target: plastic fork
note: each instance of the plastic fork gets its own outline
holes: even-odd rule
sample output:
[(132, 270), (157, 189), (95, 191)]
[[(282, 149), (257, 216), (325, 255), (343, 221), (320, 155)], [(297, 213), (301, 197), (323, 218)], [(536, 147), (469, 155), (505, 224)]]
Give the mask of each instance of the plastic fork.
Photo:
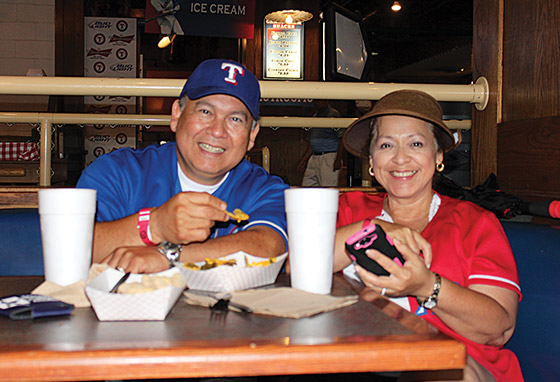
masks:
[(109, 293), (117, 293), (117, 291), (120, 285), (122, 285), (129, 277), (131, 273), (132, 272), (127, 272), (120, 278), (110, 291)]
[(232, 310), (237, 311), (243, 313), (252, 313), (252, 310), (248, 307), (244, 305), (238, 304), (230, 301), (231, 297), (231, 294), (225, 294), (218, 297), (212, 296), (218, 301), (213, 305), (211, 307), (212, 310), (223, 311)]

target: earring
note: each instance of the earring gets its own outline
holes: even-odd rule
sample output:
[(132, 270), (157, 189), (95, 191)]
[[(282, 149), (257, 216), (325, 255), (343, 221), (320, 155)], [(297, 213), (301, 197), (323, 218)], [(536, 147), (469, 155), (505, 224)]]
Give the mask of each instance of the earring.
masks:
[(437, 163), (436, 166), (436, 171), (441, 173), (444, 169), (444, 167), (445, 167), (443, 163)]
[(372, 177), (374, 177), (374, 172), (372, 167), (370, 166), (368, 170), (369, 175)]

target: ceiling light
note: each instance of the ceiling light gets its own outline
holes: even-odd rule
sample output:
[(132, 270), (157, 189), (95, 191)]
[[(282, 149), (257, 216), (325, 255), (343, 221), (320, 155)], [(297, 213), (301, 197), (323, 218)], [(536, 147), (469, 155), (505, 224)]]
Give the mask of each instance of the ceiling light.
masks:
[(313, 18), (312, 13), (302, 10), (281, 10), (279, 11), (271, 12), (265, 16), (265, 20), (271, 22), (291, 24), (297, 24), (305, 22)]
[(174, 32), (171, 36), (167, 35), (162, 38), (158, 43), (158, 47), (162, 49), (165, 48), (171, 44), (172, 44), (176, 36), (176, 35)]
[[(162, 49), (165, 48), (171, 44), (173, 44), (176, 34), (174, 30), (176, 19), (174, 16), (173, 19), (170, 29), (169, 35), (163, 37), (158, 43), (158, 47)], [(155, 16), (145, 20), (145, 23), (154, 20), (164, 17), (169, 16), (173, 16), (181, 9), (178, 6), (174, 9), (170, 9), (164, 10)]]
[(397, 12), (401, 10), (402, 8), (401, 4), (397, 1), (394, 1), (394, 2), (391, 7), (391, 10), (395, 12)]

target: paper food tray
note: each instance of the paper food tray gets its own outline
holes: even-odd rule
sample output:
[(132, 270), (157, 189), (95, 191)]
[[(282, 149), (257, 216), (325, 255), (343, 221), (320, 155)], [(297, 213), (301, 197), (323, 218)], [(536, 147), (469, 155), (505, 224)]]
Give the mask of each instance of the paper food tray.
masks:
[[(281, 255), (276, 258), (276, 262), (266, 266), (260, 267), (246, 267), (245, 257), (250, 262), (259, 262), (267, 259), (250, 255), (242, 251), (240, 251), (219, 259), (236, 259), (237, 265), (231, 266), (223, 265), (207, 270), (194, 270), (186, 268), (182, 271), (186, 276), (189, 289), (201, 290), (211, 292), (228, 292), (253, 288), (274, 283), (287, 257), (287, 253)], [(194, 263), (199, 266), (204, 265), (205, 261)]]
[[(151, 292), (136, 294), (109, 293), (110, 290), (125, 273), (109, 268), (94, 279), (85, 287), (85, 291), (97, 316), (100, 321), (157, 321), (164, 320), (171, 309), (187, 285), (184, 268), (174, 267), (165, 271), (149, 275), (152, 276), (162, 276), (171, 277), (177, 273), (181, 274), (182, 287), (178, 287), (168, 286)], [(141, 282), (143, 274), (131, 274), (126, 283)]]

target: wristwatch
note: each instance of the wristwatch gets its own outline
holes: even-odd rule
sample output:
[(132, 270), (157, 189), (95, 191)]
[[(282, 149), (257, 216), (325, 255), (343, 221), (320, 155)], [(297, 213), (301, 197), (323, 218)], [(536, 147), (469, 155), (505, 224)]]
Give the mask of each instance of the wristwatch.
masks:
[(439, 293), (441, 288), (441, 277), (438, 273), (432, 272), (435, 276), (436, 279), (434, 284), (432, 293), (431, 294), (427, 299), (423, 300), (417, 297), (417, 301), (419, 305), (426, 309), (433, 309), (437, 306), (438, 298)]
[(168, 259), (170, 267), (173, 267), (177, 261), (179, 261), (180, 256), (182, 248), (182, 245), (178, 244), (174, 244), (166, 241), (162, 241), (157, 247), (158, 251)]

